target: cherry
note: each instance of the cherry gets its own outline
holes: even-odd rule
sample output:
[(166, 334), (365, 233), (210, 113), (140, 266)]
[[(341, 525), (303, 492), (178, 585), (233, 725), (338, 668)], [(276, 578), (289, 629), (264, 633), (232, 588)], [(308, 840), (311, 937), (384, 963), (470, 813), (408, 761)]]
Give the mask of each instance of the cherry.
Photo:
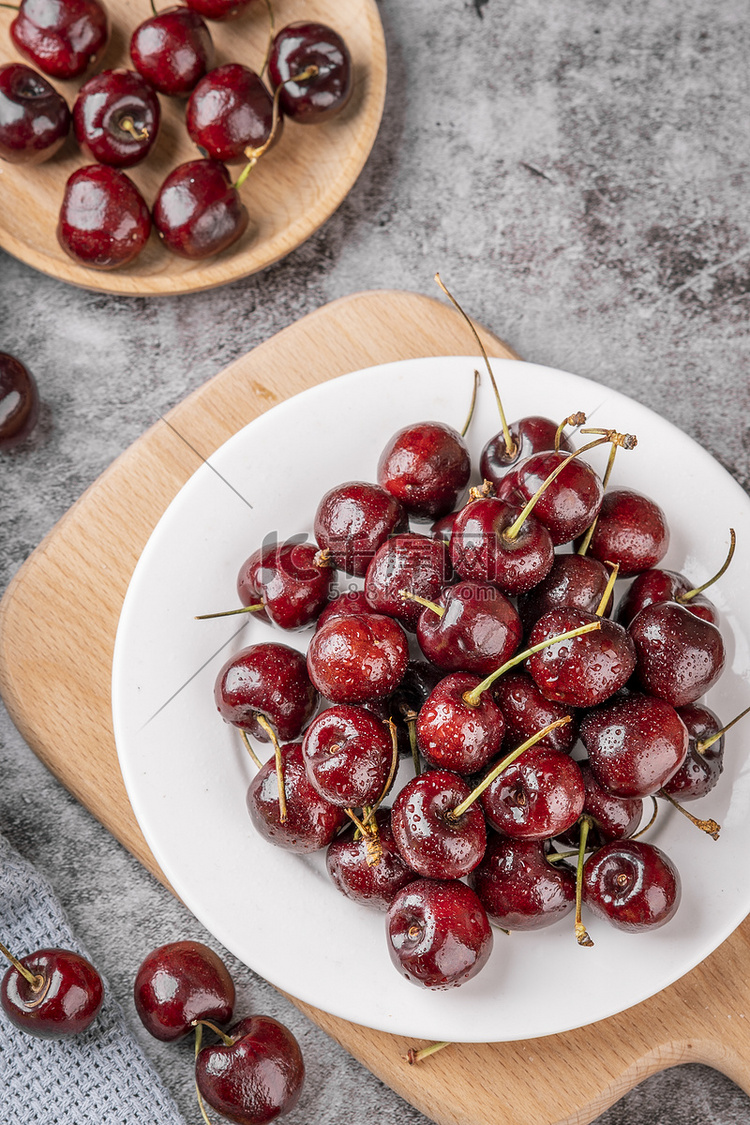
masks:
[(314, 622), (328, 602), (335, 574), (314, 544), (292, 542), (258, 548), (240, 567), (237, 580), (238, 595), (242, 604), (262, 618), (286, 630), (304, 629)]
[(663, 786), (663, 793), (671, 797), (678, 797), (681, 801), (697, 799), (704, 796), (714, 788), (723, 769), (724, 733), (749, 712), (744, 710), (729, 723), (723, 726), (714, 712), (705, 707), (692, 704), (679, 709), (678, 714), (687, 728), (689, 739), (687, 756), (682, 766)]
[(73, 125), (76, 138), (86, 156), (101, 163), (122, 168), (130, 167), (145, 159), (155, 142), (160, 122), (160, 111), (158, 99), (152, 88), (137, 72), (125, 69), (102, 71), (90, 79), (80, 89), (73, 107)]
[(202, 16), (209, 19), (219, 21), (233, 19), (243, 14), (256, 0), (185, 0), (187, 7), (197, 12)]
[(421, 774), (407, 783), (398, 794), (392, 808), (391, 821), (394, 839), (400, 853), (410, 867), (424, 877), (438, 879), (459, 879), (480, 863), (486, 847), (486, 831), (484, 815), (479, 805), (474, 803), (458, 816), (454, 810), (470, 796), (471, 790), (463, 778), (445, 769), (440, 769)]
[(550, 926), (572, 911), (575, 899), (575, 878), (571, 870), (563, 863), (552, 863), (548, 861), (549, 845), (547, 841), (509, 839), (492, 832), (489, 836), (485, 857), (469, 876), (469, 883), (481, 901), (491, 922), (507, 930), (532, 931)]
[(10, 27), (11, 38), (20, 52), (31, 59), (45, 74), (58, 79), (75, 78), (94, 66), (106, 46), (109, 30), (106, 12), (98, 0), (21, 0), (17, 15)]
[(316, 629), (321, 628), (329, 619), (340, 616), (351, 616), (365, 614), (374, 612), (368, 604), (363, 590), (349, 590), (334, 597), (316, 620)]
[(459, 510), (447, 514), (434, 521), (431, 528), (431, 533), (432, 537), (442, 540), (449, 547), (450, 541), (453, 531), (455, 525), (455, 521), (461, 511)]
[[(520, 596), (518, 600), (518, 611), (524, 627), (528, 632), (545, 613), (551, 610), (570, 607), (596, 613), (609, 580), (610, 572), (599, 560), (576, 554), (556, 555), (551, 569), (543, 580), (530, 591)], [(613, 600), (611, 592), (603, 616), (610, 616)]]
[(114, 168), (96, 164), (78, 169), (72, 173), (66, 184), (57, 229), (58, 242), (68, 255), (83, 266), (105, 270), (123, 266), (133, 261), (145, 246), (151, 232), (151, 219), (148, 208), (141, 194), (126, 174)]
[(493, 938), (485, 910), (474, 891), (463, 883), (450, 880), (419, 879), (409, 884), (397, 893), (388, 910), (387, 931), (390, 957), (396, 967), (410, 982), (427, 988), (440, 990), (460, 985), (474, 977), (486, 963), (491, 953)]
[(545, 840), (565, 832), (577, 821), (583, 810), (585, 797), (585, 787), (579, 766), (567, 755), (559, 751), (535, 745), (525, 751), (523, 755), (500, 773), (483, 792), (480, 799), (488, 821), (496, 830), (513, 839), (533, 840)]
[(433, 599), (440, 593), (451, 577), (451, 567), (447, 549), (441, 541), (413, 533), (394, 535), (378, 548), (367, 570), (364, 588), (368, 603), (376, 612), (394, 617), (411, 633), (416, 630), (422, 608), (416, 601), (404, 599), (403, 592), (407, 591), (422, 598)]
[(187, 96), (212, 65), (214, 50), (209, 29), (200, 15), (189, 7), (176, 6), (156, 13), (137, 27), (130, 40), (130, 53), (133, 64), (142, 77), (159, 93), (174, 96)]
[(385, 697), (395, 690), (403, 676), (408, 662), (408, 641), (401, 626), (390, 618), (379, 614), (373, 614), (333, 617), (313, 635), (308, 648), (307, 663), (310, 678), (321, 694), (334, 703), (360, 703)]
[(317, 124), (328, 120), (342, 111), (349, 102), (353, 90), (351, 57), (344, 41), (336, 31), (320, 23), (298, 22), (286, 26), (275, 36), (268, 63), (269, 77), (274, 88), (281, 87), (280, 102), (284, 114), (299, 124)]
[[(643, 804), (641, 799), (636, 797), (624, 798), (615, 796), (597, 780), (589, 762), (584, 761), (579, 764), (585, 787), (585, 797), (582, 815), (589, 821), (588, 846), (598, 847), (603, 844), (630, 837), (634, 834), (641, 821), (643, 813)], [(561, 833), (560, 838), (565, 842), (578, 847), (580, 836), (579, 825), (574, 825), (569, 831)]]
[[(483, 479), (499, 485), (509, 470), (533, 454), (551, 450), (555, 447), (558, 425), (553, 421), (543, 416), (527, 416), (509, 425), (511, 444), (511, 451), (509, 455), (505, 432), (501, 431), (496, 434), (485, 444), (480, 457), (480, 473)], [(557, 447), (565, 453), (573, 452), (573, 448), (568, 439), (562, 436)]]
[[(272, 844), (300, 854), (306, 854), (328, 846), (347, 819), (343, 808), (331, 804), (312, 787), (307, 776), (300, 742), (282, 746), (279, 753), (264, 764), (248, 788), (246, 801), (251, 820), (261, 835)], [(280, 800), (278, 761), (281, 761), (284, 801)]]
[(319, 505), (314, 519), (314, 532), (316, 541), (329, 552), (336, 567), (358, 577), (363, 577), (378, 548), (391, 536), (408, 530), (408, 518), (400, 503), (385, 490), (376, 485), (361, 481), (351, 481), (327, 491)]
[(416, 773), (421, 772), (416, 732), (416, 723), (419, 712), (433, 690), (443, 678), (443, 672), (426, 661), (413, 660), (408, 662), (406, 671), (396, 690), (384, 700), (367, 702), (366, 707), (374, 713), (383, 721), (390, 721), (395, 728), (399, 754), (406, 757), (411, 753)]
[(374, 844), (372, 837), (356, 833), (352, 824), (350, 831), (336, 838), (329, 846), (326, 858), (327, 870), (337, 888), (349, 898), (358, 903), (385, 911), (399, 890), (415, 879), (416, 874), (401, 856), (394, 839), (389, 811), (381, 809), (376, 813), (377, 835)]
[(488, 674), (513, 655), (522, 639), (521, 623), (514, 605), (492, 584), (465, 581), (445, 589), (432, 604), (418, 597), (413, 600), (425, 605), (417, 624), (417, 639), (424, 654), (434, 665), (446, 671), (470, 671), (482, 676)]
[[(210, 71), (198, 82), (191, 94), (186, 108), (186, 124), (190, 137), (206, 156), (228, 164), (246, 164), (252, 151), (261, 149), (270, 142), (274, 123), (273, 99), (261, 79), (255, 72), (240, 64), (230, 63)], [(279, 134), (277, 129), (274, 133), (274, 141), (278, 139)]]
[(74, 1035), (86, 1030), (94, 1021), (103, 1004), (103, 988), (101, 978), (92, 964), (79, 954), (69, 950), (56, 948), (40, 949), (17, 960), (4, 945), (0, 945), (0, 952), (12, 962), (0, 984), (0, 1004), (11, 1023), (22, 1031), (41, 1038), (54, 1039)]
[(302, 745), (302, 753), (308, 778), (313, 788), (331, 803), (339, 806), (356, 808), (373, 804), (381, 797), (388, 779), (393, 755), (392, 740), (384, 724), (363, 708), (347, 705), (339, 705), (326, 709), (308, 726)]
[(153, 219), (159, 235), (168, 248), (183, 257), (196, 260), (213, 256), (236, 242), (246, 230), (249, 220), (248, 213), (224, 165), (215, 159), (193, 160), (179, 165), (166, 178), (160, 188), (153, 206)]
[(655, 502), (631, 489), (615, 488), (605, 493), (588, 550), (593, 557), (612, 565), (619, 564), (620, 576), (627, 576), (655, 567), (666, 553), (669, 543), (669, 531), (664, 512)]
[(37, 423), (39, 414), (39, 396), (35, 379), (20, 361), (8, 353), (0, 352), (0, 451), (10, 450), (25, 441), (34, 429)]
[(232, 1016), (235, 1000), (235, 988), (230, 973), (219, 956), (203, 943), (191, 940), (185, 940), (166, 944), (149, 953), (139, 968), (134, 982), (134, 1001), (137, 1012), (146, 1030), (156, 1039), (166, 1042), (177, 1041), (192, 1032), (196, 1020), (209, 1019), (221, 1024), (228, 1023)]
[(389, 441), (380, 456), (377, 469), (378, 483), (396, 498), (411, 515), (418, 519), (433, 520), (452, 511), (468, 483), (471, 469), (468, 450), (462, 436), (450, 426), (437, 422), (423, 422), (401, 428)]
[(567, 717), (573, 720), (561, 726), (554, 727), (538, 745), (566, 752), (571, 750), (577, 739), (578, 725), (574, 711), (566, 705), (546, 698), (526, 671), (517, 669), (507, 672), (497, 680), (493, 688), (493, 695), (501, 710), (505, 720), (505, 733), (504, 744), (507, 750), (514, 749), (540, 729), (560, 719)]
[(14, 164), (39, 164), (51, 158), (65, 142), (70, 129), (70, 113), (65, 99), (40, 75), (24, 64), (11, 63), (0, 67), (0, 158)]
[(500, 752), (505, 729), (503, 714), (489, 692), (482, 692), (475, 704), (466, 702), (466, 694), (482, 685), (481, 678), (470, 673), (456, 672), (441, 679), (419, 711), (416, 727), (419, 748), (430, 766), (468, 775), (479, 770)]
[(298, 1102), (304, 1080), (304, 1064), (299, 1045), (289, 1029), (275, 1019), (265, 1016), (254, 1016), (238, 1021), (222, 1039), (222, 1043), (203, 1047), (197, 1054), (195, 1073), (199, 1094), (213, 1109), (238, 1125), (263, 1125), (291, 1111)]
[(219, 673), (215, 686), (215, 701), (223, 720), (249, 732), (262, 741), (268, 741), (270, 737), (266, 724), (283, 740), (295, 739), (310, 720), (317, 706), (318, 696), (308, 676), (305, 657), (294, 649), (278, 643), (260, 643), (245, 648), (228, 660)]
[(571, 608), (548, 611), (536, 624), (529, 635), (529, 643), (532, 647), (550, 640), (554, 637), (598, 620), (602, 627), (597, 631), (562, 642), (552, 643), (530, 656), (527, 665), (528, 671), (544, 695), (572, 707), (593, 707), (607, 699), (627, 683), (636, 666), (635, 648), (628, 633), (619, 625), (594, 613)]
[(554, 563), (554, 548), (549, 532), (533, 515), (525, 515), (519, 508), (497, 498), (487, 497), (470, 501), (457, 516), (450, 544), (451, 561), (457, 572), (465, 579), (495, 583), (506, 594), (519, 594), (530, 590), (546, 576)]
[(588, 752), (591, 769), (597, 781), (614, 795), (623, 798), (644, 797), (657, 792), (682, 765), (688, 750), (688, 731), (675, 709), (663, 700), (651, 696), (632, 694), (591, 710), (583, 717), (580, 727), (580, 736)]
[(583, 875), (583, 894), (586, 905), (599, 917), (609, 922), (617, 928), (632, 933), (641, 932), (661, 927), (673, 917), (678, 907), (681, 894), (681, 881), (676, 867), (666, 854), (655, 846), (639, 841), (626, 840), (607, 844), (594, 853), (585, 864)]
[(515, 488), (524, 504), (530, 500), (553, 471), (561, 465), (565, 466), (554, 482), (540, 497), (534, 509), (535, 518), (547, 528), (555, 546), (567, 543), (586, 530), (596, 516), (602, 503), (603, 487), (600, 478), (588, 464), (579, 460), (567, 460), (570, 455), (552, 450), (531, 455), (514, 470), (513, 479)]
[(629, 632), (634, 644), (637, 658), (636, 674), (640, 683), (646, 691), (667, 701), (674, 707), (681, 707), (694, 702), (716, 682), (722, 672), (725, 661), (725, 649), (721, 634), (713, 624), (695, 615), (686, 607), (675, 602), (664, 602), (645, 606), (630, 623)]

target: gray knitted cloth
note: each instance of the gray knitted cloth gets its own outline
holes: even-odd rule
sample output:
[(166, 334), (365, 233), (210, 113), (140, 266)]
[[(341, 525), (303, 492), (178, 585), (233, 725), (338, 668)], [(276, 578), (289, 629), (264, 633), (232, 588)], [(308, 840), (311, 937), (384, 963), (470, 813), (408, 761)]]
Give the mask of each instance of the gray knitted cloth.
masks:
[[(52, 1041), (26, 1035), (11, 1025), (0, 1008), (0, 1115), (4, 1125), (186, 1125), (183, 1117), (127, 1028), (121, 1009), (104, 979), (105, 1001), (96, 1022), (84, 1033), (67, 1039)], [(45, 947), (70, 948), (87, 955), (75, 939), (49, 883), (0, 836), (0, 938), (17, 957)]]

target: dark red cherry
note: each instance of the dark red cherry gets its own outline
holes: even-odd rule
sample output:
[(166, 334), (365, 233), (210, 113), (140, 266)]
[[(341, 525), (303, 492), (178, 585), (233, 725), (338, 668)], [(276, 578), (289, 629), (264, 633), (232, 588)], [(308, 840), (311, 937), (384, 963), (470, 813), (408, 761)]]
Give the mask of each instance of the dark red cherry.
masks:
[(130, 42), (130, 53), (133, 64), (142, 77), (159, 93), (174, 96), (187, 96), (211, 67), (214, 53), (213, 44), (209, 30), (200, 15), (188, 7), (177, 6), (160, 11), (139, 25), (133, 33)]
[(20, 63), (11, 63), (0, 67), (0, 159), (16, 164), (39, 164), (49, 159), (58, 151), (68, 136), (70, 125), (70, 114), (66, 101), (44, 78), (29, 67)]
[(434, 602), (435, 608), (425, 607), (420, 615), (417, 626), (417, 638), (424, 654), (434, 665), (446, 671), (469, 671), (481, 676), (488, 675), (512, 656), (517, 649), (522, 637), (521, 623), (516, 609), (506, 596), (491, 584), (465, 581), (445, 589)]
[(344, 807), (357, 808), (373, 804), (381, 797), (388, 778), (393, 757), (392, 740), (385, 724), (361, 707), (338, 705), (326, 709), (313, 721), (306, 731), (302, 746), (303, 757), (309, 781), (320, 794), (333, 804)]
[(218, 21), (229, 20), (236, 18), (244, 13), (251, 5), (256, 4), (258, 0), (185, 0), (187, 7), (197, 12), (205, 18)]
[(11, 449), (25, 441), (35, 428), (39, 414), (39, 397), (36, 382), (25, 366), (17, 359), (7, 353), (0, 352), (0, 452)]
[(724, 735), (713, 741), (718, 732), (722, 730), (722, 723), (713, 711), (703, 706), (692, 704), (680, 708), (677, 713), (687, 729), (689, 738), (687, 755), (682, 765), (663, 786), (665, 792), (681, 801), (694, 800), (704, 796), (715, 787), (723, 768)]
[(620, 577), (628, 576), (657, 566), (666, 553), (669, 543), (669, 531), (664, 511), (653, 501), (632, 489), (614, 488), (608, 490), (604, 497), (595, 528), (588, 550), (589, 555), (612, 565), (618, 564)]
[(439, 990), (461, 985), (476, 975), (486, 963), (492, 950), (493, 937), (486, 913), (475, 892), (463, 883), (455, 881), (419, 879), (400, 890), (388, 909), (387, 932), (390, 957), (398, 971), (413, 983), (427, 988)]
[(505, 719), (505, 732), (504, 745), (506, 752), (515, 749), (537, 732), (552, 723), (567, 716), (575, 720), (550, 730), (538, 744), (562, 752), (569, 752), (577, 740), (578, 724), (575, 711), (567, 705), (546, 698), (527, 672), (511, 668), (494, 683), (492, 691)]
[(398, 891), (416, 878), (416, 873), (405, 861), (398, 850), (394, 839), (390, 821), (390, 811), (381, 809), (376, 814), (378, 832), (375, 838), (360, 835), (356, 840), (354, 826), (347, 832), (336, 838), (329, 846), (326, 858), (327, 869), (334, 883), (343, 894), (357, 903), (386, 911)]
[(333, 598), (317, 619), (316, 628), (322, 627), (329, 619), (340, 616), (351, 616), (365, 614), (374, 612), (369, 605), (363, 590), (350, 590), (342, 593)]
[(446, 514), (432, 523), (431, 534), (433, 538), (441, 539), (449, 547), (455, 523), (455, 521), (459, 514), (460, 510)]
[(10, 35), (19, 51), (34, 62), (45, 74), (60, 79), (77, 77), (96, 64), (106, 45), (109, 31), (106, 11), (96, 0), (21, 0), (18, 14), (11, 24)]
[(261, 643), (247, 647), (228, 660), (217, 677), (215, 688), (215, 701), (223, 720), (249, 732), (262, 741), (269, 741), (269, 734), (258, 722), (259, 715), (271, 726), (281, 740), (295, 739), (311, 719), (318, 702), (318, 696), (308, 676), (305, 657), (294, 649), (278, 643)]
[(433, 690), (419, 712), (416, 729), (419, 748), (429, 765), (463, 774), (471, 774), (477, 772), (500, 752), (505, 726), (502, 712), (495, 702), (490, 691), (483, 692), (474, 706), (465, 701), (465, 695), (482, 683), (481, 678), (471, 673), (456, 672), (443, 678)]
[(415, 632), (422, 608), (419, 604), (402, 596), (404, 591), (432, 601), (452, 578), (452, 572), (447, 549), (441, 541), (413, 533), (404, 533), (390, 538), (378, 548), (367, 570), (364, 588), (369, 605), (377, 612), (394, 617), (409, 631)]
[[(556, 555), (551, 569), (544, 579), (529, 592), (520, 596), (518, 600), (518, 611), (525, 630), (529, 631), (542, 616), (551, 610), (570, 607), (596, 613), (609, 581), (610, 573), (602, 563), (589, 557), (576, 554)], [(610, 594), (603, 616), (610, 616), (614, 597)]]
[(349, 101), (353, 89), (351, 57), (345, 42), (337, 32), (323, 24), (311, 22), (297, 22), (286, 26), (275, 36), (269, 60), (269, 77), (274, 90), (281, 85), (280, 104), (284, 114), (299, 124), (317, 124), (330, 119), (342, 111)]
[(273, 99), (259, 76), (253, 71), (239, 63), (231, 63), (211, 70), (198, 82), (190, 96), (186, 111), (186, 122), (189, 136), (207, 156), (227, 164), (246, 164), (248, 160), (247, 150), (260, 149), (270, 139), (273, 123)]
[(346, 814), (342, 808), (331, 804), (312, 787), (307, 776), (300, 742), (281, 746), (282, 771), (286, 809), (283, 815), (280, 807), (276, 760), (274, 755), (264, 764), (250, 784), (247, 793), (247, 805), (251, 820), (260, 834), (272, 844), (303, 855), (327, 847), (347, 820)]
[(387, 443), (379, 459), (377, 471), (378, 483), (399, 500), (405, 509), (417, 519), (433, 520), (452, 511), (468, 483), (470, 474), (470, 458), (465, 442), (458, 432), (450, 426), (436, 422), (422, 422), (402, 428)]
[(85, 155), (89, 158), (114, 167), (128, 168), (145, 159), (155, 143), (160, 123), (160, 109), (158, 99), (152, 88), (136, 71), (117, 69), (102, 72), (92, 77), (81, 87), (73, 107), (73, 125), (76, 138)]
[(714, 604), (702, 594), (697, 594), (689, 599), (683, 597), (695, 587), (685, 577), (676, 572), (659, 569), (649, 569), (637, 574), (618, 606), (616, 614), (617, 621), (627, 628), (640, 610), (651, 604), (666, 602), (676, 602), (683, 605), (693, 613), (714, 625), (719, 626), (719, 613)]
[(512, 763), (485, 789), (480, 798), (488, 822), (498, 831), (511, 838), (542, 840), (552, 838), (569, 829), (578, 819), (584, 807), (585, 789), (579, 766), (572, 758), (560, 751), (541, 747), (537, 744), (526, 750), (519, 759)]
[(295, 630), (309, 627), (328, 604), (335, 572), (320, 558), (320, 551), (314, 544), (294, 542), (258, 548), (240, 567), (237, 580), (238, 595), (244, 607), (263, 605), (256, 615), (284, 629)]
[(363, 577), (378, 548), (391, 536), (408, 530), (408, 518), (400, 503), (382, 488), (369, 482), (351, 481), (329, 490), (319, 504), (314, 521), (314, 536), (321, 547), (328, 550), (336, 567), (358, 577)]
[(647, 606), (639, 612), (630, 624), (629, 632), (634, 644), (637, 657), (636, 673), (640, 683), (646, 691), (667, 701), (674, 707), (681, 707), (694, 702), (716, 682), (722, 672), (725, 661), (725, 649), (721, 634), (713, 624), (697, 616), (686, 607), (675, 602), (664, 602)]
[[(585, 798), (582, 816), (587, 818), (589, 822), (587, 842), (589, 847), (598, 847), (606, 843), (630, 837), (635, 833), (642, 819), (643, 811), (643, 802), (639, 797), (624, 798), (616, 797), (606, 788), (600, 784), (593, 772), (589, 762), (584, 761), (579, 764), (585, 787)], [(579, 825), (574, 825), (569, 831), (560, 834), (561, 840), (577, 848), (580, 835)]]
[(581, 720), (580, 736), (588, 752), (591, 769), (598, 782), (616, 796), (624, 798), (644, 797), (657, 792), (682, 765), (688, 750), (688, 731), (675, 709), (663, 700), (634, 693), (591, 710)]
[(528, 671), (544, 695), (572, 707), (593, 707), (607, 699), (626, 684), (633, 672), (636, 663), (634, 646), (627, 632), (614, 622), (582, 610), (565, 608), (550, 611), (536, 623), (529, 635), (529, 645), (534, 646), (563, 633), (597, 621), (602, 625), (600, 629), (550, 645), (529, 657), (527, 664)]
[(249, 220), (248, 212), (230, 178), (227, 168), (218, 161), (207, 159), (191, 161), (180, 165), (169, 174), (160, 188), (153, 206), (153, 219), (159, 235), (168, 248), (183, 257), (196, 260), (216, 255), (237, 241), (246, 230)]
[(679, 905), (681, 893), (681, 881), (676, 867), (666, 854), (658, 848), (643, 842), (627, 840), (607, 844), (594, 853), (587, 861), (583, 870), (583, 900), (592, 912), (617, 928), (632, 933), (647, 931), (663, 925), (673, 917)]
[(185, 940), (165, 944), (147, 955), (137, 972), (134, 985), (134, 1001), (137, 1012), (146, 1030), (156, 1039), (166, 1042), (176, 1041), (194, 1031), (194, 1020), (208, 1019), (219, 1024), (227, 1023), (232, 1017), (235, 999), (235, 988), (230, 973), (219, 956), (203, 943), (191, 940)]
[(40, 1038), (55, 1039), (77, 1034), (87, 1029), (94, 1021), (103, 1004), (103, 988), (101, 978), (92, 964), (82, 956), (70, 950), (55, 948), (44, 948), (17, 960), (27, 973), (34, 974), (31, 981), (13, 964), (4, 974), (0, 988), (0, 1004), (11, 1023), (21, 1030)]
[[(514, 448), (512, 454), (508, 454), (505, 433), (501, 430), (490, 439), (483, 448), (480, 459), (480, 474), (484, 480), (488, 480), (498, 486), (511, 468), (515, 467), (532, 454), (553, 450), (557, 433), (558, 424), (543, 416), (527, 416), (509, 425), (509, 430)], [(566, 437), (562, 435), (558, 447), (565, 453), (571, 453), (574, 449)]]
[(299, 1099), (304, 1080), (304, 1064), (299, 1045), (289, 1029), (271, 1017), (258, 1015), (245, 1018), (231, 1028), (225, 1042), (203, 1047), (197, 1055), (195, 1069), (196, 1085), (206, 1103), (223, 1116), (237, 1125), (264, 1125), (293, 1110)]
[(72, 172), (66, 184), (57, 229), (58, 241), (65, 252), (82, 266), (106, 270), (124, 266), (134, 260), (147, 243), (151, 229), (151, 217), (146, 203), (138, 190), (126, 174), (118, 169), (95, 163)]
[(464, 507), (455, 520), (450, 546), (451, 560), (456, 571), (467, 580), (491, 582), (508, 594), (520, 594), (534, 587), (546, 576), (554, 563), (554, 549), (548, 530), (532, 515), (528, 515), (519, 528), (517, 524), (521, 509), (496, 498), (488, 497), (471, 501)]
[(434, 770), (415, 777), (402, 788), (393, 804), (391, 819), (394, 838), (401, 854), (407, 863), (423, 877), (438, 879), (459, 879), (480, 863), (486, 847), (485, 817), (476, 801), (457, 817), (454, 813), (455, 808), (470, 795), (471, 789), (464, 779), (447, 770)]
[(575, 875), (563, 862), (551, 863), (547, 859), (549, 844), (539, 840), (512, 840), (492, 832), (489, 836), (487, 850), (482, 861), (469, 876), (469, 882), (483, 905), (491, 922), (506, 930), (531, 931), (548, 927), (571, 912), (575, 902)]
[(316, 631), (309, 644), (307, 662), (310, 678), (322, 695), (334, 703), (360, 703), (390, 695), (399, 684), (405, 672), (408, 660), (408, 642), (404, 631), (396, 621), (377, 613), (362, 615), (334, 617)]
[[(570, 542), (587, 529), (599, 512), (604, 494), (601, 480), (591, 467), (579, 459), (569, 462), (541, 496), (534, 509), (535, 518), (548, 529), (555, 547)], [(531, 499), (548, 477), (569, 456), (562, 452), (549, 451), (531, 455), (514, 470), (514, 484), (524, 503)]]

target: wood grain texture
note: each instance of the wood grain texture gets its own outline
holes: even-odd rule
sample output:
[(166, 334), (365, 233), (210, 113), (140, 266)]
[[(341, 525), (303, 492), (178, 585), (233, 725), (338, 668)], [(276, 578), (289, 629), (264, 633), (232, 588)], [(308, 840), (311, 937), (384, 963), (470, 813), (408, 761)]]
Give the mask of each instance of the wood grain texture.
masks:
[[(174, 495), (200, 463), (183, 438), (206, 457), (238, 429), (278, 401), (329, 378), (370, 364), (425, 355), (464, 354), (472, 349), (465, 325), (447, 305), (415, 294), (382, 292), (356, 294), (320, 309), (243, 357), (193, 394), (128, 449), (78, 501), (22, 567), (0, 603), (0, 690), (23, 737), (62, 782), (159, 878), (163, 878), (138, 829), (121, 780), (111, 729), (109, 673), (119, 611), (133, 569), (149, 534)], [(745, 967), (750, 963), (750, 922), (745, 922), (710, 958), (667, 990), (617, 1017), (566, 1034), (516, 1043), (452, 1045), (433, 1059), (410, 1068), (401, 1057), (415, 1042), (353, 1025), (305, 1005), (299, 1006), (320, 1026), (404, 1098), (441, 1125), (584, 1125), (649, 1074), (682, 1062), (703, 1062), (718, 1068), (750, 1093), (750, 985)], [(504, 344), (485, 333), (483, 338), (491, 354), (514, 357)], [(47, 696), (43, 715), (36, 705), (41, 684)], [(57, 714), (53, 740), (46, 717)], [(54, 617), (47, 612), (51, 596), (57, 609)]]
[[(80, 151), (72, 135), (54, 159), (32, 168), (0, 162), (0, 247), (44, 273), (85, 288), (130, 295), (178, 294), (216, 287), (266, 268), (292, 251), (314, 233), (340, 205), (358, 177), (374, 143), (382, 115), (386, 84), (386, 55), (383, 31), (375, 0), (274, 0), (276, 28), (303, 18), (330, 24), (343, 35), (352, 55), (354, 90), (350, 103), (337, 118), (318, 126), (301, 126), (287, 121), (280, 141), (254, 169), (240, 192), (250, 214), (250, 225), (238, 244), (212, 259), (192, 263), (167, 251), (154, 232), (143, 252), (130, 266), (114, 271), (87, 270), (70, 259), (57, 243), (56, 230), (64, 186), (72, 171), (90, 162)], [(151, 207), (162, 181), (176, 165), (200, 157), (184, 126), (184, 100), (159, 96), (163, 116), (158, 139), (146, 162), (126, 171)], [(237, 61), (259, 69), (265, 53), (269, 24), (265, 3), (256, 3), (237, 21), (209, 24), (216, 47), (216, 65)], [(112, 23), (112, 38), (97, 70), (132, 65), (129, 54), (130, 34), (151, 13), (148, 4), (121, 0), (105, 0)], [(15, 13), (0, 7), (0, 65), (13, 61), (30, 62), (19, 54), (7, 33)], [(72, 107), (82, 79), (54, 83)], [(230, 169), (235, 180), (240, 168)]]

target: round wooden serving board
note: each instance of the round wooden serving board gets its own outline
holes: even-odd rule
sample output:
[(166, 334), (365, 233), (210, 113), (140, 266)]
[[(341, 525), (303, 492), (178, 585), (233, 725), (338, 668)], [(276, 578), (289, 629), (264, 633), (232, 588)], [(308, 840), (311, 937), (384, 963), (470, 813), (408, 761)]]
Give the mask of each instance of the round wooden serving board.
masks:
[[(190, 396), (128, 449), (71, 509), (23, 566), (0, 603), (0, 691), (23, 737), (51, 770), (156, 876), (164, 880), (140, 833), (123, 787), (112, 734), (109, 694), (101, 689), (107, 682), (119, 612), (133, 569), (150, 534), (166, 507), (200, 462), (240, 428), (275, 403), (326, 379), (374, 364), (418, 356), (464, 354), (470, 346), (465, 325), (451, 308), (432, 299), (408, 293), (372, 292), (344, 298), (313, 313), (241, 358)], [(570, 1125), (588, 1122), (650, 1073), (686, 1061), (710, 1063), (750, 1092), (750, 921), (746, 921), (711, 957), (670, 988), (621, 1015), (569, 1033), (538, 1040), (482, 1045), (452, 1045), (437, 1057), (410, 1068), (401, 1058), (408, 1048), (420, 1044), (351, 1024), (301, 1004), (306, 1013), (379, 1077), (439, 1125)], [(485, 333), (489, 353), (517, 359), (501, 341)], [(46, 701), (43, 715), (36, 705), (42, 677)], [(54, 738), (45, 717), (55, 713)], [(46, 612), (52, 595), (57, 613)]]
[[(240, 193), (250, 215), (249, 228), (238, 243), (213, 259), (193, 262), (168, 252), (154, 231), (145, 249), (129, 267), (111, 272), (86, 269), (69, 258), (57, 243), (56, 228), (65, 184), (72, 171), (91, 162), (80, 151), (72, 134), (57, 156), (44, 164), (31, 167), (0, 162), (0, 246), (19, 259), (51, 276), (92, 290), (133, 295), (179, 294), (220, 286), (263, 269), (282, 258), (311, 236), (333, 213), (352, 188), (372, 148), (382, 116), (386, 84), (386, 55), (383, 31), (375, 0), (273, 0), (276, 29), (303, 18), (332, 25), (344, 38), (352, 55), (354, 90), (349, 104), (339, 116), (319, 126), (302, 126), (286, 121), (281, 139), (250, 174)], [(147, 160), (127, 171), (150, 207), (166, 175), (180, 163), (200, 157), (184, 126), (184, 100), (160, 96), (162, 116), (159, 136)], [(223, 23), (208, 21), (216, 49), (215, 66), (235, 61), (260, 69), (268, 40), (269, 22), (266, 4), (259, 0), (240, 19)], [(111, 41), (95, 70), (132, 66), (129, 53), (130, 36), (137, 25), (152, 14), (147, 0), (104, 0), (112, 25)], [(8, 31), (15, 13), (0, 7), (0, 64), (22, 61), (34, 66), (17, 51)], [(53, 83), (72, 106), (83, 79)], [(235, 180), (242, 168), (233, 165), (229, 172)]]

